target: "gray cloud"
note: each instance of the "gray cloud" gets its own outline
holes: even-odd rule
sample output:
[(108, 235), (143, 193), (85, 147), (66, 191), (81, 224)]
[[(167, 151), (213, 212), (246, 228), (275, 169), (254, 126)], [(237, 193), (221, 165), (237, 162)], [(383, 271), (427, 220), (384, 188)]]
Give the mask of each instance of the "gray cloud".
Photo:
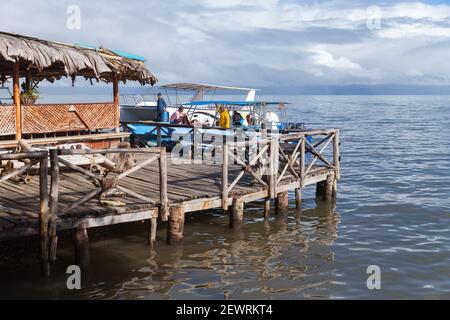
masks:
[[(182, 1), (99, 1), (77, 0), (66, 1), (46, 0), (27, 1), (10, 0), (2, 5), (1, 30), (25, 34), (43, 38), (67, 42), (102, 45), (148, 57), (148, 66), (163, 82), (182, 81), (195, 81), (234, 85), (280, 86), (307, 85), (411, 83), (418, 84), (450, 84), (450, 66), (447, 62), (450, 51), (450, 5), (427, 4), (423, 2), (348, 1), (238, 0), (202, 0), (186, 2)], [(77, 4), (81, 9), (82, 19), (81, 30), (70, 30), (66, 28), (67, 6)], [(381, 11), (381, 29), (368, 29), (367, 20), (373, 18), (367, 8), (372, 5), (378, 5)]]

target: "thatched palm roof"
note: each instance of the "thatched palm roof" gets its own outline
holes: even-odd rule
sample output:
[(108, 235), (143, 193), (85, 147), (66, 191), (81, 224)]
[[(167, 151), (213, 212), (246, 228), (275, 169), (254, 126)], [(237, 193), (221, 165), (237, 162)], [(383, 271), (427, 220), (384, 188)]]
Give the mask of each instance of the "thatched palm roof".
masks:
[(8, 77), (12, 75), (14, 62), (20, 62), (20, 75), (25, 77), (28, 73), (33, 79), (38, 80), (46, 79), (52, 82), (65, 76), (74, 78), (81, 75), (87, 79), (97, 79), (107, 82), (111, 82), (115, 73), (122, 82), (127, 80), (140, 82), (142, 85), (149, 84), (153, 85), (157, 82), (157, 78), (149, 71), (143, 61), (137, 60), (119, 55), (105, 48), (94, 49), (73, 45), (43, 40), (9, 33), (0, 32), (0, 77)]

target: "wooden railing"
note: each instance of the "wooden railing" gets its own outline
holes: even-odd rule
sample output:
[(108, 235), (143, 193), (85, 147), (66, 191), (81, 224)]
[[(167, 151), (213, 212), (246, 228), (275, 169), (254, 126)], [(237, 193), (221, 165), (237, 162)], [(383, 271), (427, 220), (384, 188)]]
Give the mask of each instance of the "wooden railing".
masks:
[[(18, 153), (0, 154), (0, 164), (4, 161), (19, 161), (25, 164), (18, 169), (7, 169), (0, 178), (0, 184), (4, 183), (9, 180), (17, 181), (16, 177), (26, 174), (34, 167), (39, 171), (39, 198), (40, 204), (39, 215), (33, 215), (33, 219), (37, 218), (39, 222), (41, 270), (46, 277), (50, 274), (50, 262), (56, 262), (57, 238), (57, 222), (63, 216), (97, 196), (108, 196), (117, 191), (140, 200), (153, 206), (159, 206), (159, 213), (162, 220), (167, 221), (169, 217), (169, 203), (167, 185), (167, 158), (165, 148), (125, 149), (86, 150), (70, 149), (43, 151), (34, 151), (26, 153)], [(154, 199), (129, 189), (121, 184), (123, 179), (144, 168), (158, 160), (159, 180), (159, 199)], [(71, 204), (63, 206), (59, 201), (60, 195), (60, 166), (82, 175), (93, 183), (93, 191), (87, 191), (85, 195)], [(121, 166), (119, 161), (115, 162), (104, 157), (101, 166), (107, 169), (103, 174), (97, 173), (64, 159), (65, 156), (106, 156), (112, 154), (127, 157), (141, 155), (138, 163), (133, 162), (128, 166)], [(13, 216), (21, 217), (30, 216), (30, 212), (16, 208), (10, 208), (0, 203), (0, 211)], [(49, 174), (49, 155), (51, 165)]]
[[(80, 150), (67, 149), (59, 150), (54, 149), (50, 151), (51, 171), (51, 193), (50, 200), (52, 210), (57, 217), (66, 214), (97, 196), (113, 194), (118, 191), (140, 200), (146, 203), (160, 206), (160, 215), (163, 220), (167, 221), (169, 215), (167, 185), (167, 163), (166, 152), (164, 148), (151, 148), (147, 149), (118, 149), (90, 150), (92, 149)], [(93, 183), (94, 189), (78, 200), (71, 204), (65, 207), (60, 209), (58, 204), (59, 186), (59, 166), (60, 164), (86, 177)], [(115, 163), (104, 158), (105, 164), (102, 164), (110, 168), (103, 174), (96, 173), (74, 164), (62, 158), (62, 156), (82, 155), (86, 156), (91, 155), (101, 155), (105, 156), (109, 154), (123, 155), (126, 157), (137, 155), (143, 155), (148, 158), (138, 163), (133, 164), (124, 170), (117, 169)], [(123, 179), (153, 163), (158, 160), (159, 171), (160, 198), (156, 201), (144, 195), (138, 193), (120, 184)]]
[[(279, 139), (280, 141), (280, 162), (283, 168), (277, 182), (280, 183), (287, 171), (288, 171), (301, 182), (301, 186), (304, 186), (305, 180), (307, 176), (324, 169), (329, 169), (335, 172), (336, 179), (340, 180), (340, 132), (336, 129), (330, 130), (314, 130), (281, 135)], [(332, 150), (330, 150), (330, 155), (325, 154), (332, 144)], [(312, 159), (307, 162), (307, 155), (312, 155)]]
[[(0, 178), (0, 184), (26, 173), (32, 168), (38, 166), (39, 174), (39, 197), (40, 205), (38, 218), (39, 222), (40, 246), (40, 257), (41, 269), (44, 275), (48, 276), (50, 271), (49, 264), (49, 236), (48, 238), (49, 227), (54, 228), (55, 218), (49, 211), (48, 177), (48, 151), (38, 151), (34, 152), (9, 154), (0, 154), (0, 162), (5, 161), (22, 161), (24, 164), (21, 168), (4, 173)], [(15, 208), (10, 208), (0, 205), (0, 210), (6, 213), (10, 213), (19, 217), (27, 213)], [(57, 233), (52, 233), (50, 234), (54, 235)], [(55, 229), (50, 230), (54, 231)]]
[[(222, 203), (222, 209), (228, 210), (228, 200), (233, 190), (243, 178), (246, 174), (252, 177), (254, 184), (258, 184), (265, 189), (268, 189), (275, 194), (274, 167), (275, 163), (273, 160), (275, 159), (277, 140), (262, 139), (255, 143), (257, 141), (233, 142), (229, 142), (225, 141), (222, 148), (222, 189), (221, 193)], [(231, 165), (236, 165), (241, 166), (241, 169), (233, 181), (229, 184), (230, 169)], [(264, 181), (264, 176), (270, 177)]]
[[(183, 132), (183, 142), (191, 145), (190, 159), (196, 161), (199, 154), (198, 150), (207, 150), (207, 145), (211, 145), (216, 152), (221, 150), (222, 156), (221, 160), (222, 166), (222, 185), (221, 189), (222, 207), (227, 210), (231, 192), (245, 176), (251, 176), (255, 183), (268, 190), (270, 198), (276, 198), (279, 188), (288, 181), (298, 183), (299, 188), (304, 187), (309, 178), (323, 172), (333, 172), (336, 180), (340, 180), (340, 134), (338, 129), (322, 130), (303, 130), (291, 133), (280, 133), (267, 130), (254, 134), (254, 138), (258, 140), (235, 142), (229, 141), (238, 138), (225, 134), (221, 137), (216, 137), (216, 140), (223, 138), (224, 143), (205, 141), (204, 136), (208, 135), (208, 131), (212, 130), (225, 132), (227, 129), (160, 123), (150, 122), (139, 122), (154, 127), (147, 135), (156, 135), (158, 146), (162, 145), (162, 135), (170, 135), (169, 129), (184, 128), (189, 130)], [(242, 168), (233, 181), (229, 181), (230, 166), (234, 164)], [(238, 152), (246, 154), (255, 154), (254, 158), (236, 156)]]
[[(339, 130), (315, 130), (289, 134), (267, 133), (263, 132), (261, 136), (265, 137), (258, 141), (234, 142), (227, 142), (223, 143), (222, 160), (222, 187), (221, 196), (223, 209), (228, 209), (230, 195), (233, 190), (246, 174), (251, 176), (261, 187), (268, 190), (268, 194), (271, 199), (277, 198), (278, 191), (284, 184), (295, 182), (299, 188), (304, 187), (307, 179), (319, 173), (333, 172), (336, 180), (340, 180), (340, 149)], [(229, 184), (229, 172), (232, 164), (241, 166), (241, 170), (235, 179)], [(253, 159), (249, 156), (237, 157), (236, 152), (247, 155), (254, 154)], [(251, 152), (251, 148), (256, 149)], [(286, 178), (290, 182), (285, 182)], [(331, 155), (327, 154), (328, 150)]]

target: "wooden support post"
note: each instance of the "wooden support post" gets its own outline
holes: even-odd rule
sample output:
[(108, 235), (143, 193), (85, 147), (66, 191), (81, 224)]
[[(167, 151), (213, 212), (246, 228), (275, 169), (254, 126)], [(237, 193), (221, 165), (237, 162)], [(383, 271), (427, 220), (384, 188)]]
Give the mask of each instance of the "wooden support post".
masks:
[(340, 134), (339, 130), (335, 133), (334, 140), (333, 151), (334, 163), (336, 175), (336, 180), (340, 180), (341, 177), (340, 172)]
[(264, 216), (266, 219), (270, 216), (271, 206), (271, 200), (270, 198), (266, 198), (264, 201)]
[(234, 198), (233, 201), (232, 209), (230, 212), (230, 227), (232, 228), (240, 226), (244, 223), (244, 201), (241, 200), (243, 199)]
[(49, 258), (50, 262), (55, 262), (56, 260), (57, 244), (58, 240), (56, 228), (56, 223), (58, 215), (59, 189), (59, 171), (58, 150), (53, 148), (50, 152), (51, 174), (50, 200), (50, 206), (49, 229), (50, 244), (49, 251)]
[(333, 183), (333, 187), (332, 196), (333, 198), (337, 198), (338, 186), (338, 181), (337, 177), (335, 177)]
[(299, 209), (301, 208), (302, 204), (302, 192), (301, 188), (297, 188), (295, 191), (296, 204), (296, 208)]
[(334, 174), (329, 174), (325, 183), (324, 194), (323, 198), (327, 201), (331, 201), (333, 196), (333, 189), (334, 181), (335, 179)]
[(317, 183), (316, 190), (316, 198), (320, 198), (323, 199), (325, 193), (325, 189), (326, 181), (321, 181)]
[(175, 206), (170, 208), (170, 215), (168, 223), (167, 234), (167, 242), (172, 245), (174, 245), (182, 243), (184, 230), (185, 217), (184, 206)]
[(19, 62), (15, 62), (13, 68), (13, 98), (15, 106), (15, 137), (17, 141), (21, 140), (22, 138), (22, 114), (20, 98), (20, 76), (19, 71), (20, 73), (19, 66), (20, 68)]
[(163, 221), (167, 221), (169, 217), (169, 207), (168, 198), (167, 173), (168, 175), (167, 168), (167, 157), (165, 149), (161, 149), (159, 160), (160, 187), (160, 216)]
[(119, 78), (117, 74), (115, 73), (114, 72), (113, 79), (113, 92), (114, 104), (116, 112), (116, 122), (115, 124), (116, 128), (116, 132), (120, 132), (120, 111), (119, 92)]
[(304, 187), (305, 185), (305, 173), (306, 167), (305, 169), (306, 159), (306, 136), (304, 136), (301, 141), (300, 150), (300, 179), (301, 187)]
[(157, 226), (157, 218), (153, 218), (149, 220), (149, 225), (150, 223), (149, 230), (148, 245), (152, 247), (153, 247), (155, 242), (156, 242)]
[(270, 198), (273, 199), (276, 197), (277, 193), (276, 188), (277, 190), (277, 183), (278, 177), (277, 179), (278, 171), (278, 140), (274, 139), (272, 135), (272, 137), (270, 143), (270, 158), (269, 179), (269, 190)]
[(89, 241), (87, 229), (84, 225), (80, 225), (75, 231), (74, 235), (75, 255), (75, 262), (80, 268), (85, 269), (89, 266), (90, 262), (90, 258)]
[(49, 210), (48, 205), (49, 201), (48, 190), (48, 160), (46, 156), (40, 160), (40, 211), (39, 216), (40, 238), (40, 257), (41, 271), (44, 276), (49, 276), (50, 274), (49, 259), (48, 255), (49, 251), (48, 241), (48, 212)]
[(285, 214), (289, 207), (289, 197), (288, 192), (281, 192), (283, 193), (279, 193), (277, 198), (276, 199), (276, 213), (279, 214)]
[(224, 141), (223, 148), (223, 153), (222, 174), (222, 196), (221, 194), (222, 202), (222, 209), (224, 210), (228, 210), (228, 197), (229, 195), (228, 190), (229, 186), (228, 177), (229, 157), (228, 153), (229, 151), (229, 147), (226, 142), (227, 141)]

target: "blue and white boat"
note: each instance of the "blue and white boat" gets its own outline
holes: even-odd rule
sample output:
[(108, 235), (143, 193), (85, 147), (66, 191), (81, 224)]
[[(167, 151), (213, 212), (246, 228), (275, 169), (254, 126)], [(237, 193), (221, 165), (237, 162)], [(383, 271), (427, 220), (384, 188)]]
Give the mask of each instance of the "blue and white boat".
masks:
[[(238, 112), (244, 120), (236, 126), (231, 126), (253, 134), (264, 128), (281, 131), (287, 128), (288, 124), (286, 112), (286, 103), (282, 102), (262, 101), (255, 101), (257, 89), (230, 87), (200, 84), (178, 83), (163, 86), (159, 89), (165, 91), (168, 103), (167, 111), (170, 117), (181, 105), (185, 108), (187, 116), (191, 125), (178, 125), (166, 123), (156, 125), (156, 97), (132, 96), (124, 96), (121, 100), (127, 103), (121, 103), (121, 121), (125, 130), (132, 133), (132, 138), (142, 146), (151, 146), (157, 144), (159, 138), (161, 144), (170, 144), (178, 141), (179, 137), (191, 134), (194, 126), (202, 134), (206, 132), (211, 135), (224, 135), (223, 131), (218, 128), (217, 123), (219, 116), (217, 110), (219, 106), (225, 107), (233, 118), (234, 113)], [(214, 99), (218, 94), (224, 92), (228, 93), (233, 91), (245, 92), (245, 100), (224, 100)], [(186, 99), (181, 93), (190, 93), (190, 97)], [(246, 123), (250, 118), (252, 123)]]

